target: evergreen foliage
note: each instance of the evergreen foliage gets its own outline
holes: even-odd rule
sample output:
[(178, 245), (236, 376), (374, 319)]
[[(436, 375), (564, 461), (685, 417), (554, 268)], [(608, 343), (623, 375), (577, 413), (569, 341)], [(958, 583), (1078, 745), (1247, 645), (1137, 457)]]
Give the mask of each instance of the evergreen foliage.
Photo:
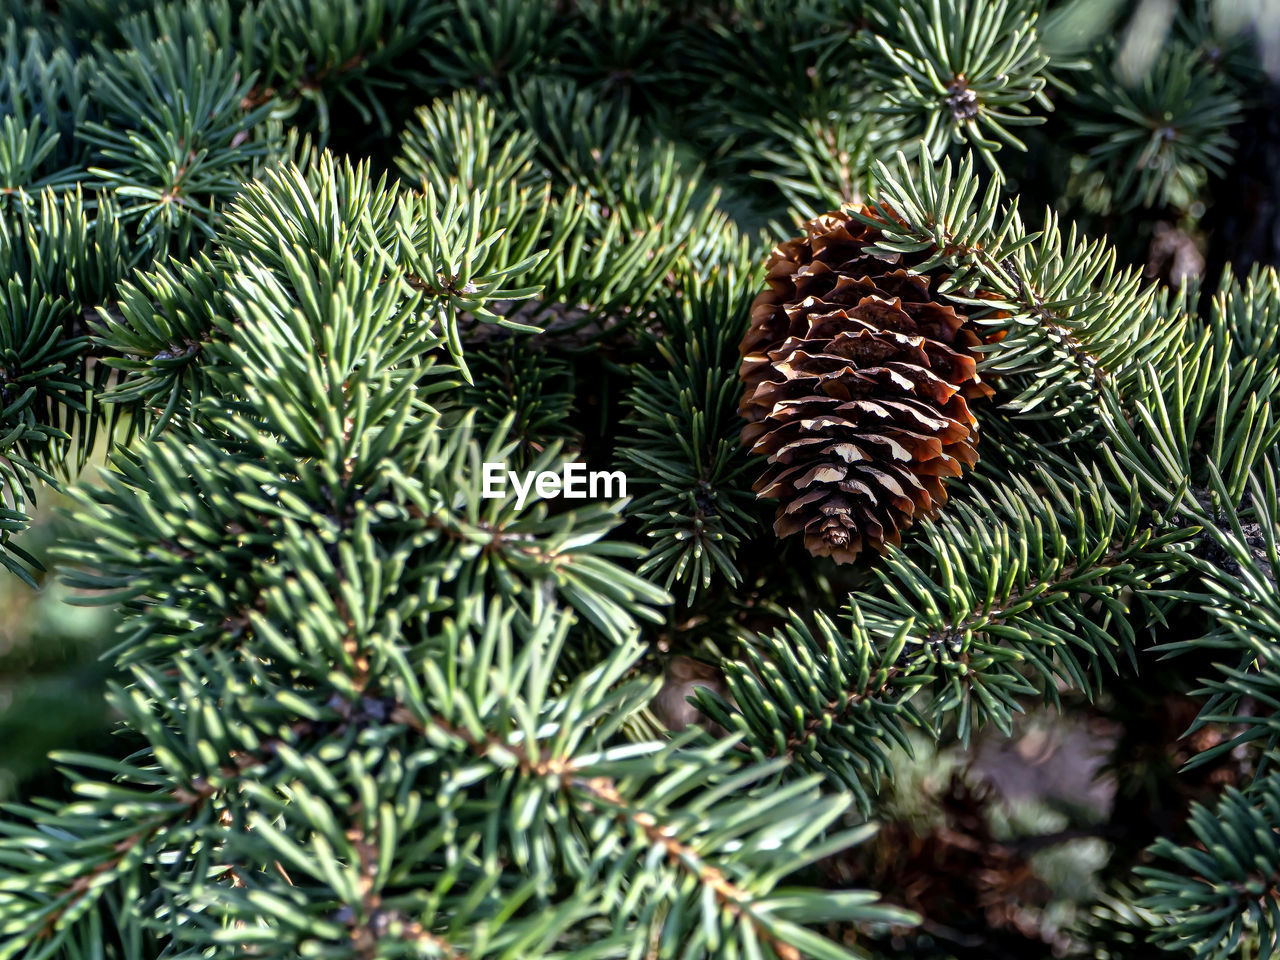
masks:
[[(1067, 0), (680, 0), (214, 0), (8, 0), (0, 79), (0, 563), (31, 589), (62, 590), (118, 626), (101, 647), (116, 738), (52, 754), (59, 775), (23, 791), (0, 814), (0, 960), (268, 957), (950, 957), (1058, 954), (1140, 958), (1150, 944), (1202, 958), (1271, 957), (1277, 945), (1280, 703), (1279, 279), (1274, 266), (1240, 261), (1209, 279), (1162, 285), (1146, 259), (1159, 228), (1212, 236), (1213, 219), (1264, 80), (1263, 24), (1231, 23), (1229, 3), (1156, 4)], [(740, 445), (738, 353), (769, 247), (840, 206), (880, 230), (879, 254), (912, 254), (981, 335), (978, 467), (948, 484), (950, 503), (882, 554), (841, 569), (775, 537), (750, 488), (762, 465)], [(1181, 770), (1155, 785), (1179, 797), (1136, 831), (1114, 830), (1089, 911), (1009, 946), (990, 900), (958, 930), (936, 920), (911, 884), (876, 886), (877, 828), (921, 743), (964, 750), (983, 737), (1014, 735), (1027, 710), (1105, 711), (1142, 736), (1140, 697), (1162, 693), (1194, 701)], [(576, 502), (534, 487), (522, 498), (485, 496), (492, 463), (517, 471), (625, 470), (628, 489)], [(50, 587), (31, 517), (51, 488), (73, 503), (53, 554), (60, 586)], [(1006, 867), (1082, 828), (982, 839)], [(1149, 774), (1117, 741), (1110, 768), (1124, 787)]]

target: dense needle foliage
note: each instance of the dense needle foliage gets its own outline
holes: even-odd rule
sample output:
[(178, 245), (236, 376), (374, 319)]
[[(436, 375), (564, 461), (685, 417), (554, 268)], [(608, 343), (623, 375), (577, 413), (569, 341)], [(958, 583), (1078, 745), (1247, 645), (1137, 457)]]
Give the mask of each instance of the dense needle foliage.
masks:
[[(311, 957), (1147, 957), (1155, 945), (1206, 958), (1271, 957), (1280, 943), (1280, 593), (1280, 421), (1280, 284), (1258, 223), (1264, 204), (1270, 21), (1235, 3), (1097, 0), (7, 0), (0, 58), (0, 555), (13, 618), (37, 589), (99, 608), (100, 643), (54, 624), (29, 639), (0, 627), (0, 707), (46, 662), (54, 635), (104, 658), (68, 691), (105, 681), (115, 737), (58, 740), (59, 721), (93, 727), (103, 711), (19, 696), (0, 733), (54, 752), (55, 773), (5, 765), (26, 783), (0, 815), (0, 959)], [(975, 401), (979, 458), (937, 518), (840, 568), (776, 537), (751, 488), (762, 467), (739, 443), (739, 349), (769, 250), (813, 216), (843, 206), (880, 230), (879, 254), (903, 254), (980, 333), (979, 370), (996, 395)], [(1110, 813), (1031, 830), (962, 776), (928, 787), (933, 814), (907, 811), (920, 760), (941, 770), (979, 740), (1013, 736), (1040, 711), (1105, 723)], [(628, 476), (625, 497), (484, 496), (487, 463), (557, 473), (566, 461)], [(1087, 835), (1107, 845), (1070, 917), (1033, 895), (1049, 853)], [(32, 523), (56, 488), (72, 505), (59, 525)], [(1149, 718), (1187, 703), (1177, 730)]]

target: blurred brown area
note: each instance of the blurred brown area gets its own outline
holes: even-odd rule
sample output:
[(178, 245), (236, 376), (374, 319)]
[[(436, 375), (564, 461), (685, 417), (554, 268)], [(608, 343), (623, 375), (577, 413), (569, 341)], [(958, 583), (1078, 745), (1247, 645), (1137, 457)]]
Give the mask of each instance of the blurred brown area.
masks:
[[(914, 757), (897, 756), (893, 781), (886, 791), (880, 829), (870, 841), (821, 864), (831, 886), (881, 890), (886, 901), (916, 911), (924, 920), (919, 928), (894, 932), (892, 956), (987, 960), (1103, 955), (1086, 930), (1095, 903), (1116, 881), (1125, 882), (1157, 833), (1179, 837), (1192, 802), (1211, 803), (1223, 785), (1248, 777), (1254, 758), (1244, 746), (1190, 772), (1182, 769), (1193, 756), (1239, 732), (1213, 723), (1187, 735), (1198, 709), (1197, 701), (1182, 694), (1063, 711), (1038, 708), (1021, 717), (1010, 737), (989, 729), (969, 747), (936, 747), (922, 738), (915, 743)], [(862, 942), (866, 931), (841, 931), (848, 943)], [(1126, 951), (1124, 956), (1158, 956), (1154, 947), (1150, 953)]]

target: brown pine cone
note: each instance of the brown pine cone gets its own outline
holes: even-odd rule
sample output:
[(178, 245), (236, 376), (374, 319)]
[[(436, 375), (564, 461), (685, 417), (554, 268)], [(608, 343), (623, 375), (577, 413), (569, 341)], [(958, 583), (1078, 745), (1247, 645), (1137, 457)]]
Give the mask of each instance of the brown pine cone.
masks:
[(947, 498), (942, 478), (959, 475), (976, 462), (976, 423), (965, 398), (990, 395), (991, 389), (980, 381), (971, 348), (982, 341), (963, 315), (934, 292), (943, 277), (912, 274), (910, 267), (924, 256), (872, 255), (864, 249), (881, 237), (878, 231), (840, 213), (828, 213), (806, 224), (806, 236), (778, 246), (768, 262), (767, 289), (754, 300), (749, 329), (742, 342), (740, 376), (746, 386), (739, 410), (748, 423), (741, 437), (752, 453), (768, 456), (768, 465), (753, 488), (759, 496), (781, 500), (773, 529), (782, 538), (802, 531), (807, 550), (845, 563), (854, 559), (864, 543), (881, 550), (917, 517), (934, 515)]

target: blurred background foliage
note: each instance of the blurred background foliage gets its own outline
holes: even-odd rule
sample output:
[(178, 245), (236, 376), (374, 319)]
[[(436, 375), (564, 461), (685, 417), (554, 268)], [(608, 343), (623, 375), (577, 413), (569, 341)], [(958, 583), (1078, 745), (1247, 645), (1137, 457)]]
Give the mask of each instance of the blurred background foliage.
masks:
[[(37, 591), (6, 571), (0, 575), (0, 802), (36, 791), (55, 795), (62, 791), (61, 778), (53, 774), (46, 756), (51, 749), (94, 748), (107, 738), (111, 720), (103, 694), (109, 673), (109, 662), (102, 657), (110, 645), (118, 614), (113, 608), (75, 606), (73, 591), (48, 572), (48, 563), (45, 572), (37, 573)], [(57, 539), (62, 498), (48, 494), (42, 501), (23, 543), (43, 563)]]

